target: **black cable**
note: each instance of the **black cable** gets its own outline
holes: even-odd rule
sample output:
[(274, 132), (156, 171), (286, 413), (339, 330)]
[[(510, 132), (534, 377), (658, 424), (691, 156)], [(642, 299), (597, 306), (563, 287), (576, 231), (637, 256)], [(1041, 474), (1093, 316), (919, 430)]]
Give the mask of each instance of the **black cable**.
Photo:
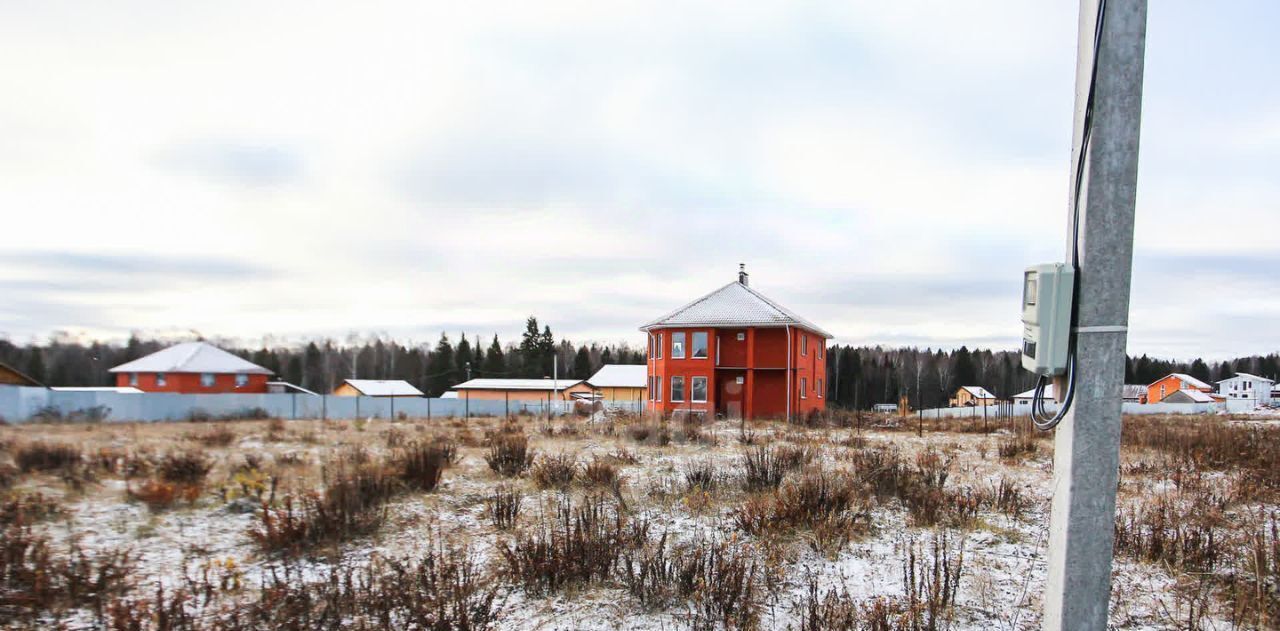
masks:
[(1095, 91), (1101, 42), (1105, 20), (1106, 0), (1099, 0), (1094, 36), (1090, 76), (1083, 118), (1081, 143), (1075, 172), (1071, 230), (1072, 234), (1071, 264), (1073, 272), (1073, 288), (1071, 313), (1069, 321), (1069, 335), (1067, 365), (1067, 385), (1061, 405), (1054, 415), (1048, 415), (1044, 402), (1044, 391), (1049, 379), (1043, 375), (1038, 378), (1032, 401), (1030, 416), (1034, 426), (1041, 431), (1053, 430), (1065, 416), (1074, 399), (1076, 358), (1075, 349), (1080, 276), (1079, 255), (1079, 232), (1080, 208), (1085, 168), (1091, 140)]

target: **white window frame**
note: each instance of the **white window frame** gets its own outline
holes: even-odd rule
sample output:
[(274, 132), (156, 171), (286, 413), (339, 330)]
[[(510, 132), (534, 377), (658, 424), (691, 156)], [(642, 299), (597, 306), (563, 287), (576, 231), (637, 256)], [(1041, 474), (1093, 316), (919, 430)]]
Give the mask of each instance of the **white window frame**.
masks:
[(655, 394), (657, 403), (663, 401), (662, 393), (663, 385), (663, 378), (660, 376), (655, 376)]
[(208, 388), (213, 387), (216, 383), (216, 375), (213, 373), (209, 373), (201, 373), (200, 378), (200, 383), (201, 387)]
[[(685, 381), (683, 376), (672, 376), (670, 379), (670, 389), (671, 387), (670, 401), (674, 403), (684, 402), (684, 395)], [(680, 386), (679, 399), (676, 395), (676, 386), (677, 382)]]
[(167, 385), (167, 380), (166, 373), (160, 372), (155, 373), (155, 382), (157, 387), (163, 387)]
[(807, 399), (808, 385), (807, 381), (807, 377), (799, 377), (800, 393), (800, 399)]
[(802, 334), (801, 339), (801, 356), (808, 356), (808, 338), (806, 334)]
[[(706, 359), (709, 355), (709, 333), (706, 331), (692, 331), (690, 350), (690, 358), (695, 359)], [(703, 341), (702, 354), (698, 355), (698, 339), (700, 335)]]
[(131, 372), (129, 379), (129, 385), (133, 387), (137, 387), (139, 383), (139, 376), (137, 372)]
[(656, 359), (662, 359), (663, 357), (664, 334), (660, 333), (659, 332), (658, 337), (657, 351)]
[(823, 380), (822, 378), (817, 378), (816, 383), (816, 392), (817, 398), (823, 398), (824, 395)]
[(249, 382), (249, 374), (236, 374), (234, 383), (236, 388), (246, 387)]
[(686, 359), (686, 334), (683, 332), (673, 332), (671, 340), (671, 359)]
[[(704, 376), (694, 376), (690, 378), (690, 402), (695, 403), (707, 403), (709, 396), (709, 387), (708, 378)], [(698, 380), (702, 382), (703, 395), (701, 399), (695, 398), (697, 389), (694, 385)]]

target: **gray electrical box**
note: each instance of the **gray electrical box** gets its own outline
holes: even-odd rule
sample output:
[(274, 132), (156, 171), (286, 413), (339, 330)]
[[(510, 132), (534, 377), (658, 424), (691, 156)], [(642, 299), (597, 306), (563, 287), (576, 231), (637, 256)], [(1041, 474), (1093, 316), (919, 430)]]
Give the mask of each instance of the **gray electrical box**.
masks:
[(1070, 325), (1074, 287), (1074, 271), (1070, 266), (1060, 263), (1038, 265), (1027, 268), (1024, 274), (1023, 291), (1023, 320), (1022, 367), (1038, 375), (1055, 376), (1064, 373), (1066, 369), (1070, 335)]

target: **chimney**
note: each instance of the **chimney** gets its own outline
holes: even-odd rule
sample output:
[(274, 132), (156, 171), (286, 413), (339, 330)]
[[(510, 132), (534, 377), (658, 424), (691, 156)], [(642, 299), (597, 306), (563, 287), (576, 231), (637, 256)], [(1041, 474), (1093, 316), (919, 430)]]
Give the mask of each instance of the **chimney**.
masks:
[(748, 286), (749, 284), (749, 274), (745, 270), (745, 264), (740, 262), (739, 266), (738, 281), (741, 285)]

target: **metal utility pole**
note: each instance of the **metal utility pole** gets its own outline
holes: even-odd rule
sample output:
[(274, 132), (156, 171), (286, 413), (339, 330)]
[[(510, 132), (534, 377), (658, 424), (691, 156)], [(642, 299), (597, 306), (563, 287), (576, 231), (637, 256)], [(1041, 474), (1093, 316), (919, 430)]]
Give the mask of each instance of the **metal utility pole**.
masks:
[[(1076, 380), (1074, 402), (1056, 430), (1051, 524), (1049, 534), (1049, 567), (1045, 593), (1043, 627), (1046, 631), (1107, 629), (1113, 550), (1114, 521), (1119, 459), (1122, 389), (1126, 351), (1147, 6), (1146, 0), (1082, 0), (1080, 10), (1071, 209), (1080, 195), (1078, 221), (1070, 210), (1068, 257), (1078, 251), (1075, 340)], [(1086, 127), (1086, 109), (1092, 91), (1092, 109)], [(1059, 378), (1054, 391), (1061, 397), (1064, 383)], [(1103, 24), (1095, 46), (1095, 33), (1099, 18)], [(1084, 168), (1077, 193), (1077, 168)]]

